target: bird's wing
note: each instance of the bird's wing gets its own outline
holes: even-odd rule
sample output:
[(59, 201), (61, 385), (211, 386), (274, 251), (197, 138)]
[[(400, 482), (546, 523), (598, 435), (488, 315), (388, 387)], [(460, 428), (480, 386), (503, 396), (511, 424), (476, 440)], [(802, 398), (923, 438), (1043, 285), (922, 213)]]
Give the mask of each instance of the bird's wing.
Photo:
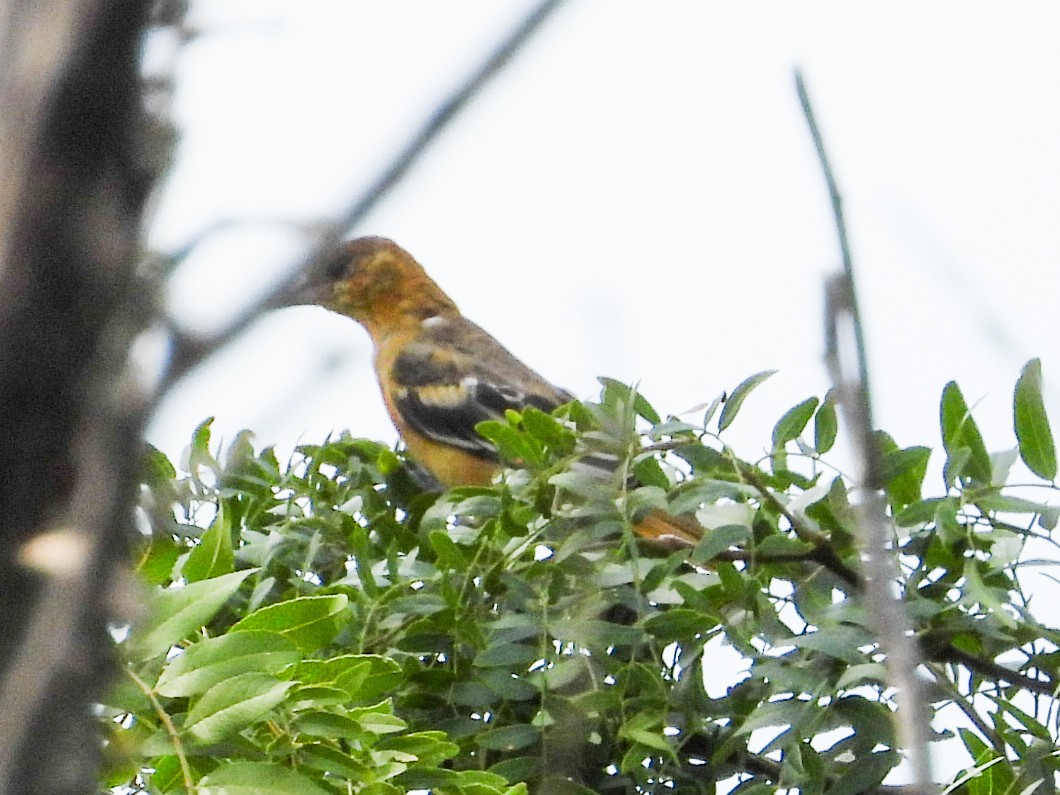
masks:
[(496, 458), (496, 452), (491, 443), (477, 433), (474, 426), (483, 421), (503, 418), (506, 409), (521, 411), (530, 405), (548, 413), (573, 398), (568, 393), (553, 386), (523, 364), (480, 328), (462, 318), (450, 320), (435, 319), (435, 323), (426, 322), (422, 335), (404, 346), (392, 367), (391, 402), (401, 418), (416, 432), (434, 441), (460, 448), (482, 458)]

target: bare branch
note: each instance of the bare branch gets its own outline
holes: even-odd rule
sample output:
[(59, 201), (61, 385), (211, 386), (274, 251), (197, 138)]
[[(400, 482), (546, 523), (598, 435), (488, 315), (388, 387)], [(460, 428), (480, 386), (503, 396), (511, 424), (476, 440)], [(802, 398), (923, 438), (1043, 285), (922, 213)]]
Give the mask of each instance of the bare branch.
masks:
[[(915, 789), (925, 794), (933, 790), (928, 749), (929, 727), (916, 668), (923, 658), (912, 632), (912, 625), (901, 602), (893, 592), (897, 579), (898, 569), (890, 542), (893, 535), (887, 519), (882, 493), (883, 483), (881, 461), (873, 433), (870, 392), (863, 330), (856, 297), (853, 266), (842, 209), (842, 202), (801, 73), (796, 70), (796, 85), (800, 101), (827, 184), (840, 244), (843, 270), (828, 281), (826, 292), (826, 361), (843, 414), (850, 431), (860, 470), (861, 489), (856, 507), (865, 565), (865, 593), (881, 644), (887, 655), (887, 665), (898, 694), (898, 733), (911, 761)], [(852, 340), (854, 349), (853, 366), (846, 355)]]
[[(420, 159), (429, 147), (448, 127), (451, 122), (530, 40), (539, 31), (546, 20), (561, 4), (562, 0), (543, 0), (527, 16), (465, 81), (435, 109), (398, 155), (383, 171), (361, 196), (333, 221), (317, 233), (308, 253), (297, 267), (296, 273), (311, 272), (329, 252), (379, 204)], [(174, 350), (163, 391), (241, 334), (266, 311), (283, 305), (290, 291), (290, 283), (277, 287), (237, 317), (221, 332), (206, 338), (196, 338), (186, 334), (176, 334)]]

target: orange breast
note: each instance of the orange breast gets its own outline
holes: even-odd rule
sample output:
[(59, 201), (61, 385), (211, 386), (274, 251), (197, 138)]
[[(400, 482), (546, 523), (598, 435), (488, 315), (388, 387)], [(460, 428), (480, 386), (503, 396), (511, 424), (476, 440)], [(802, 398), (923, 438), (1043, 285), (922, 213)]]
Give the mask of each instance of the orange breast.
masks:
[(488, 485), (501, 469), (499, 463), (473, 456), (462, 450), (438, 443), (423, 437), (413, 431), (402, 432), (408, 450), (413, 459), (427, 470), (447, 488), (469, 485)]

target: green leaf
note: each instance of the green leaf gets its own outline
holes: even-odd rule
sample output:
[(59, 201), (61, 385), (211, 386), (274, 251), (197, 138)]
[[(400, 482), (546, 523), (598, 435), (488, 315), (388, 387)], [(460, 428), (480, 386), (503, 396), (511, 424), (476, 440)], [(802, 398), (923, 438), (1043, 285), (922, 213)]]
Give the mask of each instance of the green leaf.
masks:
[[(350, 693), (352, 698), (362, 702), (375, 700), (391, 692), (404, 679), (401, 667), (395, 660), (377, 655), (354, 655), (360, 664), (366, 662), (371, 666), (366, 675), (358, 664), (339, 674), (334, 680), (334, 684)], [(326, 668), (333, 662), (346, 659), (346, 656), (322, 661)]]
[(296, 683), (280, 680), (266, 674), (256, 673), (244, 673), (222, 682), (209, 689), (189, 711), (183, 730), (199, 743), (208, 744), (216, 742), (257, 722), (283, 701), (286, 693)]
[(634, 720), (623, 725), (619, 731), (619, 736), (652, 750), (664, 754), (676, 762), (676, 755), (670, 742), (659, 732), (637, 726), (638, 721)]
[(976, 499), (976, 505), (982, 510), (996, 511), (1010, 513), (1043, 514), (1055, 509), (1049, 505), (1007, 494), (995, 493), (985, 495), (980, 499)]
[(179, 758), (172, 755), (157, 758), (153, 760), (154, 771), (149, 776), (150, 792), (166, 793), (180, 791), (184, 783), (183, 773)]
[(1014, 424), (1021, 458), (1033, 473), (1046, 480), (1053, 481), (1057, 474), (1057, 461), (1054, 443), (1041, 392), (1041, 360), (1036, 358), (1025, 365), (1017, 382), (1014, 393)]
[(200, 453), (209, 455), (208, 447), (211, 437), (211, 427), (215, 417), (210, 416), (205, 419), (194, 429), (192, 437), (191, 448), (192, 452)]
[(663, 501), (665, 505), (665, 492), (671, 485), (670, 481), (658, 460), (653, 455), (648, 455), (635, 462), (633, 468), (633, 474), (637, 482), (644, 486), (652, 486), (663, 491)]
[(795, 556), (804, 555), (812, 551), (815, 547), (811, 543), (781, 534), (770, 534), (755, 546), (755, 553), (764, 557), (781, 556)]
[(480, 675), (481, 680), (491, 691), (504, 700), (513, 702), (526, 701), (539, 696), (538, 689), (523, 677), (517, 676), (508, 670), (500, 667), (483, 669)]
[(649, 617), (644, 623), (645, 630), (652, 636), (664, 642), (668, 642), (695, 637), (706, 633), (717, 625), (717, 621), (698, 611), (686, 608), (676, 608), (661, 613), (657, 613)]
[(592, 619), (574, 618), (570, 619), (559, 619), (549, 623), (549, 629), (554, 637), (563, 641), (570, 641), (584, 647), (593, 647), (624, 646), (639, 642), (645, 633), (640, 628), (623, 626), (600, 620)]
[(492, 795), (496, 793), (510, 792), (507, 783), (502, 777), (486, 771), (476, 770), (452, 770), (440, 768), (425, 768), (418, 767), (410, 769), (395, 779), (408, 789), (421, 790), (429, 789), (433, 792), (465, 795)]
[(192, 550), (184, 564), (181, 573), (188, 582), (196, 582), (229, 573), (234, 570), (234, 556), (231, 525), (222, 502), (214, 520), (201, 537), (200, 541)]
[(184, 549), (168, 536), (157, 535), (152, 537), (148, 546), (141, 551), (136, 570), (148, 585), (161, 585), (168, 582), (172, 579), (174, 565)]
[(397, 780), (405, 789), (439, 791), (443, 793), (454, 792), (459, 792), (456, 788), (460, 781), (460, 772), (444, 768), (418, 767), (413, 767), (401, 774)]
[(523, 426), (529, 434), (547, 446), (554, 452), (561, 455), (567, 455), (574, 451), (576, 440), (574, 432), (556, 418), (532, 406), (528, 406), (522, 413), (522, 420)]
[(541, 658), (540, 650), (526, 645), (514, 643), (491, 646), (476, 655), (473, 664), (478, 667), (486, 668), (493, 667), (508, 667), (513, 666), (522, 667)]
[(536, 683), (540, 683), (545, 689), (558, 690), (585, 676), (588, 665), (585, 657), (579, 656), (561, 658), (550, 667), (536, 671), (528, 678)]
[(388, 701), (378, 704), (351, 710), (350, 714), (364, 730), (378, 735), (399, 732), (407, 728), (406, 722), (400, 718), (392, 714), (392, 704)]
[(814, 448), (818, 454), (827, 453), (834, 445), (838, 428), (837, 416), (834, 401), (829, 391), (814, 418)]
[(604, 501), (613, 499), (615, 494), (614, 487), (604, 481), (596, 474), (592, 472), (576, 471), (561, 472), (551, 476), (548, 481), (552, 485), (588, 500), (595, 500)]
[(225, 455), (224, 468), (230, 472), (238, 472), (245, 471), (254, 463), (253, 432), (245, 429), (238, 432), (229, 445)]
[(532, 779), (540, 776), (542, 766), (540, 757), (535, 755), (510, 758), (506, 758), (490, 767), (489, 771), (505, 777), (509, 781), (523, 781)]
[(502, 457), (516, 465), (537, 468), (543, 466), (543, 453), (541, 445), (536, 439), (514, 427), (506, 421), (492, 420), (487, 420), (476, 424), (475, 431), (494, 444)]
[(355, 691), (363, 684), (377, 664), (384, 663), (394, 669), (400, 669), (394, 661), (373, 655), (342, 655), (323, 660), (313, 659), (302, 660), (292, 673), (292, 678), (306, 685), (316, 685), (337, 686)]
[(359, 795), (406, 795), (406, 790), (397, 787), (385, 781), (377, 781), (360, 790)]
[(715, 397), (706, 407), (702, 421), (702, 427), (705, 429), (713, 418), (722, 404), (725, 398), (724, 392)]
[(773, 449), (777, 450), (782, 449), (785, 443), (798, 437), (803, 431), (819, 405), (819, 400), (816, 396), (805, 400), (788, 410), (775, 425), (772, 433)]
[(194, 430), (188, 456), (189, 460), (188, 467), (190, 472), (197, 477), (197, 472), (200, 467), (205, 467), (215, 472), (219, 471), (220, 467), (218, 463), (209, 452), (209, 445), (211, 438), (211, 427), (214, 417), (208, 417)]
[(177, 473), (169, 458), (160, 450), (152, 445), (146, 443), (143, 464), (144, 471), (142, 475), (145, 483), (154, 486), (165, 485), (176, 479)]
[(1049, 730), (1036, 719), (1013, 704), (1007, 701), (999, 702), (999, 706), (1020, 724), (1030, 733), (1037, 738), (1045, 742), (1053, 742)]
[(745, 542), (750, 536), (751, 529), (743, 525), (725, 525), (712, 530), (708, 530), (693, 552), (691, 558), (691, 562), (704, 562), (710, 560), (722, 552), (737, 544)]
[(375, 750), (393, 750), (416, 756), (421, 763), (432, 766), (436, 766), (448, 759), (455, 757), (460, 751), (460, 746), (450, 741), (444, 732), (435, 730), (411, 733), (383, 738), (374, 746)]
[(836, 689), (841, 690), (867, 682), (872, 684), (885, 683), (889, 680), (886, 666), (882, 663), (871, 662), (852, 665), (847, 668), (836, 683)]
[(350, 694), (346, 690), (336, 687), (321, 685), (302, 685), (293, 690), (287, 700), (293, 709), (320, 708), (348, 704), (351, 698)]
[(909, 505), (902, 509), (895, 518), (896, 525), (903, 527), (911, 527), (933, 521), (941, 504), (950, 502), (952, 498), (928, 498)]
[(966, 559), (964, 568), (966, 600), (972, 600), (978, 603), (981, 609), (987, 610), (1002, 624), (1012, 629), (1016, 629), (1017, 621), (1011, 617), (1006, 609), (1008, 605), (1005, 590), (990, 586), (983, 578), (980, 569), (983, 564), (973, 559)]
[(920, 446), (916, 446), (883, 453), (882, 474), (887, 493), (896, 509), (901, 509), (920, 500), (922, 486), (931, 454), (931, 448)]
[(980, 764), (989, 760), (997, 756), (996, 752), (974, 733), (966, 729), (959, 729), (959, 734), (968, 752), (974, 763)]
[[(316, 742), (305, 742), (305, 738), (299, 738), (300, 745), (298, 755), (299, 764), (303, 770), (310, 769), (326, 773), (332, 776), (341, 776), (354, 781), (362, 781), (371, 777), (373, 773), (367, 766), (354, 759), (349, 755), (324, 744)], [(361, 790), (362, 794), (370, 790)], [(405, 795), (399, 791), (397, 795)]]
[(322, 737), (334, 740), (339, 739), (358, 742), (363, 741), (368, 732), (357, 721), (348, 716), (325, 711), (306, 711), (299, 714), (294, 722), (294, 728), (297, 733), (308, 736)]
[(168, 697), (184, 697), (204, 692), (214, 685), (238, 674), (253, 672), (276, 674), (287, 666), (295, 663), (302, 657), (292, 642), (275, 633), (259, 631), (245, 631), (208, 639), (193, 644), (182, 653), (168, 661), (162, 672), (155, 690), (161, 695)]
[(468, 562), (459, 545), (455, 543), (445, 530), (433, 530), (429, 536), (430, 544), (437, 556), (437, 563), (439, 568), (450, 571), (463, 571), (467, 569)]
[(636, 414), (653, 424), (657, 424), (662, 420), (654, 408), (636, 389), (615, 379), (599, 376), (597, 380), (604, 386), (604, 403), (613, 398), (619, 398), (624, 404), (631, 396), (633, 400), (633, 409)]
[(862, 628), (853, 626), (838, 625), (822, 628), (816, 631), (789, 638), (780, 642), (816, 651), (852, 664), (866, 663), (866, 655), (858, 648), (871, 643), (871, 636)]
[(539, 781), (540, 786), (537, 792), (544, 793), (548, 792), (548, 795), (599, 795), (599, 791), (588, 788), (581, 785), (568, 779), (560, 777), (548, 777), (546, 776)]
[(970, 730), (961, 728), (957, 731), (974, 763), (974, 767), (961, 777), (966, 781), (968, 792), (974, 795), (991, 795), (1010, 791), (1014, 778), (1005, 758), (984, 742)]
[(861, 758), (854, 764), (850, 765), (850, 769), (841, 776), (834, 786), (828, 789), (829, 795), (858, 795), (874, 790), (898, 761), (897, 753), (891, 751), (885, 751), (870, 754)]
[(242, 619), (231, 628), (230, 632), (249, 630), (264, 630), (278, 633), (291, 640), (304, 652), (311, 652), (330, 642), (338, 632), (337, 618), (348, 606), (348, 597), (343, 594), (301, 597), (263, 607)]
[(483, 748), (500, 751), (511, 751), (526, 747), (536, 742), (540, 738), (541, 729), (528, 724), (515, 724), (486, 731), (476, 735), (475, 740), (476, 744)]
[[(992, 468), (990, 458), (977, 425), (971, 415), (962, 393), (956, 382), (950, 381), (944, 388), (940, 406), (941, 428), (944, 447), (949, 458), (947, 465), (948, 476), (951, 482), (958, 477), (979, 482), (987, 486), (991, 481)], [(968, 451), (963, 455), (958, 455), (961, 450)]]
[(782, 700), (765, 703), (755, 710), (736, 730), (739, 735), (748, 734), (760, 728), (788, 725), (795, 725), (799, 723), (803, 714), (813, 709), (812, 705), (794, 698), (787, 698)]
[(769, 377), (777, 372), (776, 370), (766, 370), (758, 373), (746, 379), (735, 388), (723, 405), (718, 424), (718, 431), (723, 431), (731, 425), (747, 396), (759, 385)]
[(262, 762), (239, 761), (223, 763), (199, 782), (196, 795), (332, 795), (331, 791), (319, 786), (310, 779), (299, 774), (284, 765)]
[(188, 637), (209, 621), (239, 587), (241, 583), (258, 569), (248, 569), (180, 587), (164, 590), (156, 595), (150, 608), (148, 620), (135, 630), (127, 646), (130, 659), (137, 661), (151, 658), (168, 650), (171, 646)]
[(491, 706), (497, 702), (498, 698), (496, 692), (484, 683), (476, 681), (462, 680), (453, 686), (448, 696), (448, 700), (454, 704), (479, 708)]

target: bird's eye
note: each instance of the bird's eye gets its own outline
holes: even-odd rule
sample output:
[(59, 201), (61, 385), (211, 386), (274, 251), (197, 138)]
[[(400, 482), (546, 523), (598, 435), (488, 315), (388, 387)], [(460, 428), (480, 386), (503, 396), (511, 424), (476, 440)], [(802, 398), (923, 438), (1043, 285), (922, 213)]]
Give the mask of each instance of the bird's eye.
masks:
[(327, 262), (322, 271), (326, 279), (330, 281), (338, 281), (342, 279), (346, 276), (349, 264), (348, 256), (343, 252), (334, 256), (331, 260)]

